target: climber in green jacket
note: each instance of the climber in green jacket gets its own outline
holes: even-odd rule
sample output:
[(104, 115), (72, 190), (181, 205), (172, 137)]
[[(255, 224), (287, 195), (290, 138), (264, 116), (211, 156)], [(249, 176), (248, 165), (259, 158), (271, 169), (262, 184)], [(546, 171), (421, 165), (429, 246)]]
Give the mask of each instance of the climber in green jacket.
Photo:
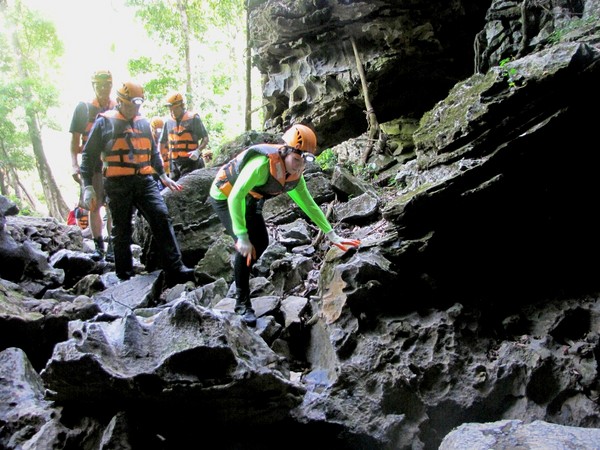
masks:
[(282, 137), (285, 144), (261, 144), (252, 146), (241, 152), (238, 156), (221, 167), (212, 184), (209, 199), (213, 208), (228, 234), (234, 238), (237, 252), (234, 263), (234, 276), (236, 287), (236, 303), (235, 310), (249, 326), (256, 326), (256, 316), (251, 304), (249, 283), (251, 266), (261, 255), (268, 246), (269, 238), (262, 212), (264, 200), (286, 192), (301, 209), (320, 229), (331, 242), (343, 251), (361, 245), (359, 240), (342, 238), (337, 235), (321, 209), (315, 202), (307, 188), (303, 175), (306, 162), (314, 160), (317, 147), (317, 138), (312, 129), (305, 125), (295, 124), (288, 129)]

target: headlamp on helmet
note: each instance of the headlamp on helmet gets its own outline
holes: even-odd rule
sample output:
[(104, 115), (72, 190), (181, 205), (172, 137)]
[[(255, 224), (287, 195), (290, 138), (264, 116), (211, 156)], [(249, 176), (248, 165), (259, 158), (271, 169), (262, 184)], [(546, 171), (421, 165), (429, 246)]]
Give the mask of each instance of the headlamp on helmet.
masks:
[(290, 152), (300, 155), (303, 159), (305, 163), (311, 162), (315, 162), (316, 157), (315, 155), (307, 151), (302, 151), (298, 149), (292, 148)]
[(123, 83), (121, 87), (117, 91), (117, 96), (121, 101), (137, 105), (141, 105), (144, 101), (144, 91), (143, 87), (139, 84), (132, 81), (128, 81)]

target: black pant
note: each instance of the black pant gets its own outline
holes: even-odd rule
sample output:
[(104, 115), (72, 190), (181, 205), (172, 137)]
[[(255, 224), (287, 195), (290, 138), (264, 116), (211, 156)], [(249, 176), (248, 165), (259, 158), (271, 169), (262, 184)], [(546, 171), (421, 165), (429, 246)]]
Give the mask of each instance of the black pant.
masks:
[(176, 159), (171, 160), (170, 166), (171, 168), (171, 174), (170, 178), (176, 181), (185, 175), (197, 169), (204, 167), (204, 160), (200, 157), (195, 161), (187, 157), (181, 157)]
[[(250, 196), (246, 198), (246, 212), (245, 216), (249, 239), (256, 251), (256, 258), (258, 259), (266, 249), (269, 243), (269, 237), (262, 213), (262, 207), (265, 200), (258, 200)], [(236, 288), (245, 294), (249, 294), (249, 283), (251, 268), (247, 266), (247, 259), (238, 252), (236, 252), (234, 263), (234, 277)], [(210, 202), (215, 212), (219, 218), (225, 229), (226, 233), (232, 237), (237, 241), (237, 237), (233, 233), (231, 217), (229, 213), (227, 200), (219, 200), (209, 197)]]
[(118, 278), (127, 278), (133, 274), (133, 265), (131, 248), (133, 227), (132, 219), (136, 207), (148, 223), (155, 239), (160, 243), (159, 248), (162, 268), (166, 271), (177, 271), (183, 266), (180, 248), (176, 238), (169, 213), (165, 202), (159, 191), (156, 183), (151, 175), (136, 175), (132, 176), (107, 177), (103, 180), (108, 204), (112, 217), (112, 240), (115, 258), (115, 268)]

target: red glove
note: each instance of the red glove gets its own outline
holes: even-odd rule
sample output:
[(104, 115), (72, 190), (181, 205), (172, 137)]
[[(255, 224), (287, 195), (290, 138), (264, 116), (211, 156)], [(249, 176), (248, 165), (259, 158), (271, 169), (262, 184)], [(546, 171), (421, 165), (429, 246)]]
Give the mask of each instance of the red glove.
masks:
[(337, 235), (334, 230), (329, 231), (331, 232), (326, 233), (326, 237), (331, 241), (331, 243), (340, 249), (345, 252), (351, 247), (357, 247), (361, 244), (360, 240), (342, 238)]

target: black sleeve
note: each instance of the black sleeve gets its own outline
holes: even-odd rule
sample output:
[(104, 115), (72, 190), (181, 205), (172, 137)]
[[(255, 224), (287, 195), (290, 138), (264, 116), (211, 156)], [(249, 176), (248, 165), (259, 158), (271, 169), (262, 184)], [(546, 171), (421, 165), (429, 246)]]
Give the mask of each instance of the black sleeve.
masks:
[(90, 131), (88, 139), (83, 149), (80, 170), (81, 177), (85, 186), (92, 185), (92, 178), (95, 170), (101, 163), (101, 155), (104, 144), (103, 143), (103, 139), (105, 120), (103, 117), (98, 117), (95, 121)]

